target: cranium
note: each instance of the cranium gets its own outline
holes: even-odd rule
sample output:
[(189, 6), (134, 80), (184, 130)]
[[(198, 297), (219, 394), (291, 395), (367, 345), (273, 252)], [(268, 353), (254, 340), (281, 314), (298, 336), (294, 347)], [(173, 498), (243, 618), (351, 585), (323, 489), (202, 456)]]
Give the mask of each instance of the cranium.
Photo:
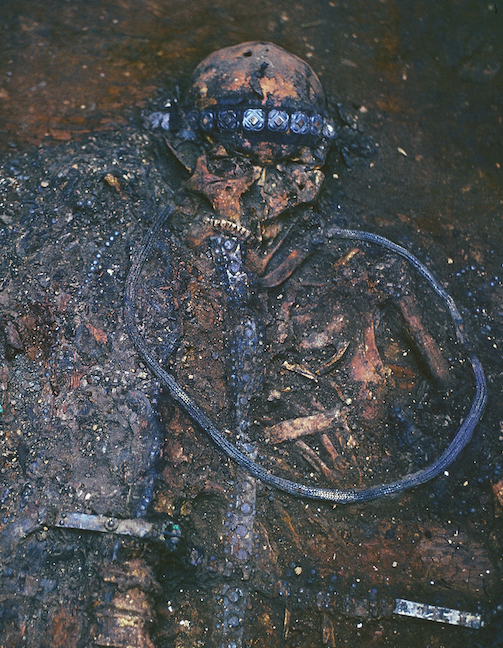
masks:
[[(211, 54), (200, 63), (194, 72), (186, 103), (189, 108), (182, 115), (173, 113), (167, 138), (171, 147), (193, 173), (187, 184), (189, 190), (205, 197), (212, 206), (217, 222), (231, 223), (252, 233), (259, 240), (274, 240), (286, 227), (281, 215), (298, 206), (311, 203), (316, 199), (324, 178), (320, 168), (324, 163), (330, 143), (336, 136), (336, 129), (327, 116), (325, 98), (320, 81), (312, 69), (301, 59), (270, 43), (249, 42), (219, 50)], [(190, 160), (180, 142), (195, 137), (196, 128), (202, 144), (202, 154)]]

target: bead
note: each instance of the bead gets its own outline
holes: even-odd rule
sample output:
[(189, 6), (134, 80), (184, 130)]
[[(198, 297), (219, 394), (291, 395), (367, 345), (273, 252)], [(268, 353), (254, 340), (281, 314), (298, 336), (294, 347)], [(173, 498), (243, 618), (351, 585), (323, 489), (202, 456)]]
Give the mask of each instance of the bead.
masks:
[(233, 110), (229, 109), (227, 110), (223, 110), (218, 113), (218, 119), (217, 123), (219, 130), (228, 131), (235, 131), (239, 128), (240, 124), (237, 113)]
[(307, 114), (302, 112), (296, 112), (291, 115), (290, 122), (290, 129), (294, 134), (303, 135), (309, 133), (309, 118)]
[(236, 603), (239, 601), (240, 595), (238, 590), (231, 590), (228, 595), (229, 601), (232, 603)]
[(229, 269), (230, 273), (234, 275), (238, 273), (240, 269), (239, 263), (238, 262), (233, 260), (229, 265)]
[(322, 131), (323, 125), (323, 119), (321, 115), (317, 114), (313, 114), (311, 117), (310, 122), (310, 129), (312, 134), (315, 135), (320, 135)]
[(228, 625), (231, 627), (236, 627), (240, 625), (240, 620), (238, 616), (234, 615), (228, 619)]
[(203, 131), (208, 132), (214, 130), (215, 120), (215, 115), (213, 111), (209, 110), (203, 110), (200, 115), (200, 126)]
[(336, 137), (336, 131), (334, 125), (331, 121), (327, 120), (325, 120), (323, 128), (323, 133), (324, 137), (331, 139)]
[(277, 132), (281, 133), (285, 132), (288, 128), (289, 118), (288, 114), (284, 111), (274, 109), (269, 112), (268, 119), (268, 129), (273, 132)]
[(248, 529), (243, 525), (239, 525), (236, 530), (236, 534), (240, 537), (245, 538), (248, 533)]
[(265, 112), (261, 109), (252, 108), (244, 111), (243, 118), (243, 128), (246, 130), (257, 132), (262, 130), (265, 125)]
[(164, 115), (160, 112), (155, 112), (150, 114), (147, 118), (147, 127), (149, 127), (153, 130), (158, 129), (161, 124)]

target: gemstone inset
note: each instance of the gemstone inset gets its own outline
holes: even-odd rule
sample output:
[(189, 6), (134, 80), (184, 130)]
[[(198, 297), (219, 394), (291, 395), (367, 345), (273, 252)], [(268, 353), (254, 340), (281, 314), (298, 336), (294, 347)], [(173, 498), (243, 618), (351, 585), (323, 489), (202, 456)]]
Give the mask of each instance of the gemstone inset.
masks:
[(309, 129), (309, 118), (307, 114), (302, 112), (296, 112), (291, 115), (290, 122), (290, 130), (295, 134), (303, 135), (308, 133)]
[(310, 122), (310, 129), (312, 134), (315, 135), (320, 135), (322, 131), (323, 125), (323, 119), (321, 115), (317, 114), (313, 114), (311, 117)]
[(217, 124), (219, 129), (225, 131), (235, 131), (239, 128), (240, 122), (237, 113), (233, 110), (229, 109), (227, 110), (223, 110), (218, 113), (218, 120)]
[(243, 117), (243, 128), (246, 130), (257, 132), (262, 130), (265, 125), (265, 112), (261, 109), (257, 109), (254, 108), (245, 110)]
[(273, 132), (284, 132), (288, 129), (289, 117), (287, 112), (279, 110), (270, 110), (268, 117), (268, 129)]

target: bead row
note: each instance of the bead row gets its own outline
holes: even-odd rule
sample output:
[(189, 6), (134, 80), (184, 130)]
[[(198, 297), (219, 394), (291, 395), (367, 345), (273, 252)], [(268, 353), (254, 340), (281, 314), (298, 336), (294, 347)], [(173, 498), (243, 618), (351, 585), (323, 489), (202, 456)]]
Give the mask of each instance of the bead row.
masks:
[[(303, 111), (290, 112), (279, 108), (271, 109), (267, 111), (261, 108), (253, 107), (249, 108), (239, 108), (205, 109), (198, 114), (189, 113), (185, 116), (192, 121), (194, 120), (202, 131), (208, 133), (212, 132), (233, 133), (242, 130), (252, 133), (258, 133), (265, 131), (274, 134), (289, 134), (297, 136), (312, 136), (332, 139), (337, 136), (336, 130), (332, 121), (317, 113), (310, 114)], [(149, 122), (152, 129), (161, 128), (166, 131), (172, 129), (172, 119), (171, 112), (165, 113), (154, 113), (149, 116)]]

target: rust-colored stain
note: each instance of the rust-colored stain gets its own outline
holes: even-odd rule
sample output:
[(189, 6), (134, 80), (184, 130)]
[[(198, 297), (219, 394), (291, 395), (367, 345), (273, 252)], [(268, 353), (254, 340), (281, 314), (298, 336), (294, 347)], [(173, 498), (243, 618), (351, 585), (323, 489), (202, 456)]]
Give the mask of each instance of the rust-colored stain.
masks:
[(86, 323), (86, 327), (97, 342), (101, 344), (106, 344), (108, 339), (106, 332), (97, 328), (92, 325), (88, 323)]
[(79, 638), (81, 631), (81, 622), (78, 617), (76, 610), (69, 610), (64, 607), (54, 614), (50, 622), (52, 627), (49, 634), (51, 645), (55, 648), (66, 648), (69, 646), (75, 645)]

